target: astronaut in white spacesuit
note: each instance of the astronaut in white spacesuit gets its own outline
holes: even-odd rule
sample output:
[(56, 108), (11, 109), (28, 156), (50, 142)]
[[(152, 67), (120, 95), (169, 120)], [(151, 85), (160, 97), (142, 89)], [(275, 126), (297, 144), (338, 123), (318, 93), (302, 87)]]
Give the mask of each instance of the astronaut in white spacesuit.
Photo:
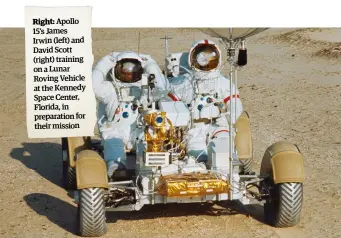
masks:
[[(92, 83), (94, 93), (99, 102), (98, 109), (98, 125), (104, 149), (104, 156), (107, 166), (108, 175), (110, 178), (117, 169), (125, 169), (127, 160), (126, 151), (135, 150), (135, 139), (144, 137), (142, 128), (137, 128), (138, 108), (142, 106), (147, 107), (150, 100), (157, 100), (162, 97), (164, 92), (167, 92), (169, 84), (167, 79), (163, 75), (161, 70), (155, 61), (148, 55), (138, 54), (134, 52), (127, 51), (125, 52), (114, 52), (102, 58), (93, 69), (92, 76)], [(148, 76), (150, 80), (154, 78), (153, 89), (149, 92), (146, 86), (146, 78), (148, 82)]]
[[(189, 107), (191, 111), (193, 122), (192, 128), (188, 131), (187, 150), (188, 154), (194, 156), (198, 162), (207, 162), (207, 150), (209, 143), (218, 138), (225, 140), (224, 146), (229, 147), (229, 134), (230, 112), (236, 120), (242, 114), (243, 109), (238, 90), (234, 91), (234, 84), (232, 92), (237, 92), (230, 97), (230, 80), (224, 77), (221, 73), (222, 59), (220, 50), (214, 42), (207, 40), (200, 40), (193, 45), (188, 54), (188, 65), (190, 68), (189, 72), (179, 76), (170, 79), (170, 84), (171, 90), (168, 95), (171, 100), (176, 101), (180, 100), (186, 103)], [(230, 100), (237, 105), (235, 110), (230, 111)]]

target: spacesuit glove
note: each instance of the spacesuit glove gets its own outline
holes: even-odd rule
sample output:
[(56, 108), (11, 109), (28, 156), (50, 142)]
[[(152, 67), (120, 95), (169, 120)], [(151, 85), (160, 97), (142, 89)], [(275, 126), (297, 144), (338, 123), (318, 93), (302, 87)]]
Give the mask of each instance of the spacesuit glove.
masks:
[(230, 122), (229, 118), (229, 114), (228, 116), (224, 115), (216, 119), (216, 125), (220, 127), (229, 127), (229, 120)]

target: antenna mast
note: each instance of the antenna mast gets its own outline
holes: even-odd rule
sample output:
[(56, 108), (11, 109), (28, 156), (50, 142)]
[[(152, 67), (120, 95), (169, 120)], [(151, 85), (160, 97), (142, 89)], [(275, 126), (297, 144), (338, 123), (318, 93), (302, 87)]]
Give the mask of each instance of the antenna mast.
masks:
[(166, 60), (167, 62), (166, 58), (167, 58), (169, 53), (168, 50), (168, 40), (173, 38), (168, 38), (168, 37), (166, 34), (164, 38), (160, 38), (160, 39), (164, 39), (165, 43), (165, 62), (164, 71), (167, 78), (168, 74), (168, 73), (166, 65)]
[(140, 32), (139, 30), (138, 37), (138, 53), (139, 55), (140, 45)]

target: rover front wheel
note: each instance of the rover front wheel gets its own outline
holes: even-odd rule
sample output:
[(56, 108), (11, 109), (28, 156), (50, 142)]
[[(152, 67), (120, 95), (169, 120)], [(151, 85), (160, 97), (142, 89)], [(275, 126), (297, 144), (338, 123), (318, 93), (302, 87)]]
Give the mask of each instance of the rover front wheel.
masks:
[(106, 218), (105, 213), (105, 205), (103, 197), (104, 195), (104, 190), (101, 188), (88, 188), (79, 190), (78, 216), (78, 224), (79, 232), (82, 237), (98, 237), (106, 234), (107, 230)]
[(277, 227), (291, 227), (296, 225), (299, 223), (300, 219), (303, 202), (303, 183), (281, 183), (279, 184), (273, 184), (270, 194), (269, 198), (264, 205), (264, 213), (265, 221), (270, 225)]

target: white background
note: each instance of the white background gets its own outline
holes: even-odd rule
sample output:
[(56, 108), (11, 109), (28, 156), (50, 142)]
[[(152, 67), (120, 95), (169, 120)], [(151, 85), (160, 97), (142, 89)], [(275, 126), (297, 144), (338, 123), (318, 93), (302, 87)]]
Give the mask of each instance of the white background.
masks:
[(341, 14), (339, 1), (325, 0), (321, 1), (289, 0), (282, 1), (266, 0), (217, 1), (189, 0), (171, 0), (167, 1), (161, 0), (127, 0), (121, 1), (113, 0), (109, 1), (89, 0), (21, 0), (4, 1), (0, 9), (0, 27), (25, 27), (24, 10), (25, 6), (92, 6), (92, 27), (234, 27), (238, 26), (249, 27), (341, 27)]

